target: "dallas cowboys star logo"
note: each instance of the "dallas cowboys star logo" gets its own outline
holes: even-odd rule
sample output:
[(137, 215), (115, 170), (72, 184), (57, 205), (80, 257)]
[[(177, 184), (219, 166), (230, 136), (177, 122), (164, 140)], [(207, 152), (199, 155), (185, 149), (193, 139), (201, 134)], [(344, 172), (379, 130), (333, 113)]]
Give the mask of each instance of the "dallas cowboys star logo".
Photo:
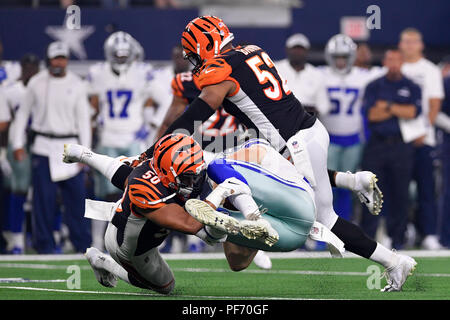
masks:
[(82, 60), (87, 58), (86, 50), (82, 42), (95, 31), (95, 26), (82, 26), (78, 29), (68, 29), (65, 24), (62, 26), (46, 26), (45, 32), (52, 38), (56, 41), (60, 41), (65, 42), (68, 46), (70, 50), (78, 59)]

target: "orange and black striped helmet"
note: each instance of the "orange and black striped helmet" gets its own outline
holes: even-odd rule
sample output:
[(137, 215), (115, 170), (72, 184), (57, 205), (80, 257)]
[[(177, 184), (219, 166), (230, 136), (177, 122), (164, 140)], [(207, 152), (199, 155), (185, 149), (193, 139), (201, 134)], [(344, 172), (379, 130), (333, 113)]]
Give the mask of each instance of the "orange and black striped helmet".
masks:
[(202, 16), (192, 20), (186, 27), (182, 35), (181, 43), (184, 51), (185, 58), (189, 60), (194, 66), (193, 74), (197, 73), (205, 60), (212, 58), (218, 55), (224, 46), (231, 42), (234, 38), (234, 36), (225, 24), (220, 18), (213, 16)]
[(206, 172), (206, 164), (203, 158), (203, 151), (199, 144), (191, 137), (184, 134), (175, 133), (164, 136), (156, 143), (153, 156), (153, 167), (158, 175), (163, 185), (174, 190), (184, 198), (196, 197), (200, 193)]

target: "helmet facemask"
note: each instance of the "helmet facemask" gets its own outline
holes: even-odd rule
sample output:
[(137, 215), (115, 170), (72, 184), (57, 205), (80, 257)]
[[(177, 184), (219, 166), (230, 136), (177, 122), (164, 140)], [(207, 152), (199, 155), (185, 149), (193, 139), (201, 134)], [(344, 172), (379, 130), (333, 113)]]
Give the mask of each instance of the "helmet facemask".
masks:
[(193, 198), (197, 198), (200, 194), (204, 182), (206, 177), (206, 165), (204, 164), (197, 168), (197, 173), (192, 171), (184, 172), (179, 175), (176, 175), (175, 170), (171, 167), (172, 174), (174, 174), (175, 178), (175, 183), (169, 183), (169, 187), (175, 190), (178, 196), (183, 200), (187, 200)]

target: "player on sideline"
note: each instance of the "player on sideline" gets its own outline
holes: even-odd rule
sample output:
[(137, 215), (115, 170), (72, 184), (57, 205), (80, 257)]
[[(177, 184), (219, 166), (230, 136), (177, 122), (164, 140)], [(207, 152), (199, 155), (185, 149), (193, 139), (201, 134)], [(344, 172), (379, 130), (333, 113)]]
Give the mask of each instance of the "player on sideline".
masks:
[[(199, 121), (205, 121), (222, 104), (227, 112), (236, 117), (248, 127), (255, 130), (271, 144), (280, 153), (291, 158), (298, 171), (303, 173), (314, 188), (317, 211), (317, 220), (328, 228), (344, 242), (347, 250), (363, 257), (379, 263), (385, 267), (388, 284), (383, 291), (399, 291), (406, 278), (414, 270), (416, 263), (414, 259), (389, 250), (366, 235), (360, 227), (337, 216), (333, 208), (333, 197), (327, 169), (327, 152), (329, 144), (329, 136), (325, 128), (315, 116), (307, 113), (297, 99), (288, 88), (268, 54), (256, 45), (250, 45), (234, 47), (232, 41), (234, 37), (222, 20), (213, 16), (204, 16), (193, 19), (185, 28), (181, 40), (185, 55), (194, 65), (193, 74), (197, 76), (201, 92), (200, 96), (193, 101), (185, 112), (169, 126), (166, 133), (182, 129), (192, 133)], [(118, 182), (123, 181), (130, 171), (121, 168), (111, 180)], [(153, 147), (143, 154), (151, 158)], [(374, 185), (374, 175), (367, 184)], [(368, 205), (373, 205), (373, 199), (367, 199)]]
[[(259, 140), (246, 143), (244, 147), (224, 158), (214, 160), (207, 166), (203, 159), (203, 152), (197, 142), (187, 135), (171, 134), (162, 138), (156, 145), (154, 158), (143, 162), (135, 168), (129, 177), (122, 200), (114, 207), (112, 219), (108, 226), (105, 238), (106, 247), (112, 259), (95, 248), (88, 249), (86, 255), (101, 285), (112, 287), (116, 284), (116, 276), (133, 285), (168, 294), (174, 287), (173, 274), (160, 255), (157, 247), (167, 235), (169, 229), (196, 235), (207, 243), (224, 242), (224, 251), (231, 270), (238, 271), (245, 269), (252, 261), (258, 250), (275, 251), (291, 251), (299, 248), (305, 241), (315, 220), (314, 191), (290, 163), (269, 146), (267, 142)], [(64, 162), (83, 162), (107, 175), (112, 168), (123, 165), (120, 160), (97, 154), (79, 145), (66, 145), (64, 152)], [(210, 227), (196, 221), (183, 208), (186, 200), (196, 198), (201, 193), (206, 196), (205, 203), (199, 200), (190, 205), (191, 211), (198, 219), (205, 213), (203, 217)], [(226, 205), (237, 219), (214, 211), (208, 204), (216, 208), (226, 199)], [(322, 238), (342, 253), (344, 244), (331, 235), (328, 239)], [(321, 231), (331, 233), (319, 224), (315, 224)]]

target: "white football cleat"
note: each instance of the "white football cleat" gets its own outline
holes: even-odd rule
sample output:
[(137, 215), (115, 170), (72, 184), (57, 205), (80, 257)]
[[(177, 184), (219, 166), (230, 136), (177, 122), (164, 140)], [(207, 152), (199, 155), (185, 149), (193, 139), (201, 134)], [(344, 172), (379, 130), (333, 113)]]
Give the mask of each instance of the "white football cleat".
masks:
[(257, 220), (244, 220), (240, 221), (240, 231), (242, 235), (249, 239), (254, 239), (259, 240), (265, 243), (270, 246), (272, 246), (279, 240), (279, 236), (277, 231), (273, 228), (267, 220), (261, 218)]
[(96, 278), (99, 283), (106, 287), (115, 287), (117, 284), (117, 277), (113, 274), (105, 269), (103, 265), (107, 259), (113, 259), (108, 256), (97, 249), (98, 248), (91, 247), (86, 250), (85, 255), (94, 272)]
[(403, 286), (407, 279), (410, 274), (411, 276), (415, 269), (417, 262), (412, 258), (408, 256), (400, 254), (396, 254), (398, 255), (398, 263), (394, 266), (386, 269), (383, 275), (385, 276), (387, 281), (387, 285), (380, 291), (385, 292), (401, 291)]
[(75, 144), (64, 144), (63, 161), (63, 162), (68, 163), (84, 162), (82, 161), (83, 157), (92, 155), (92, 151), (88, 148), (81, 145)]
[(264, 251), (259, 250), (255, 256), (253, 260), (253, 261), (258, 267), (262, 269), (269, 270), (272, 268), (272, 264), (271, 260), (268, 256)]
[(230, 216), (217, 211), (213, 209), (210, 205), (203, 201), (196, 199), (189, 199), (185, 204), (185, 208), (188, 213), (194, 218), (201, 223), (215, 228), (226, 233), (235, 235), (239, 233), (240, 228), (240, 224), (238, 220)]
[(381, 211), (383, 200), (383, 195), (376, 182), (378, 181), (376, 175), (369, 171), (355, 172), (355, 186), (354, 190), (359, 198), (360, 202), (365, 204), (371, 214), (375, 215), (379, 215)]

